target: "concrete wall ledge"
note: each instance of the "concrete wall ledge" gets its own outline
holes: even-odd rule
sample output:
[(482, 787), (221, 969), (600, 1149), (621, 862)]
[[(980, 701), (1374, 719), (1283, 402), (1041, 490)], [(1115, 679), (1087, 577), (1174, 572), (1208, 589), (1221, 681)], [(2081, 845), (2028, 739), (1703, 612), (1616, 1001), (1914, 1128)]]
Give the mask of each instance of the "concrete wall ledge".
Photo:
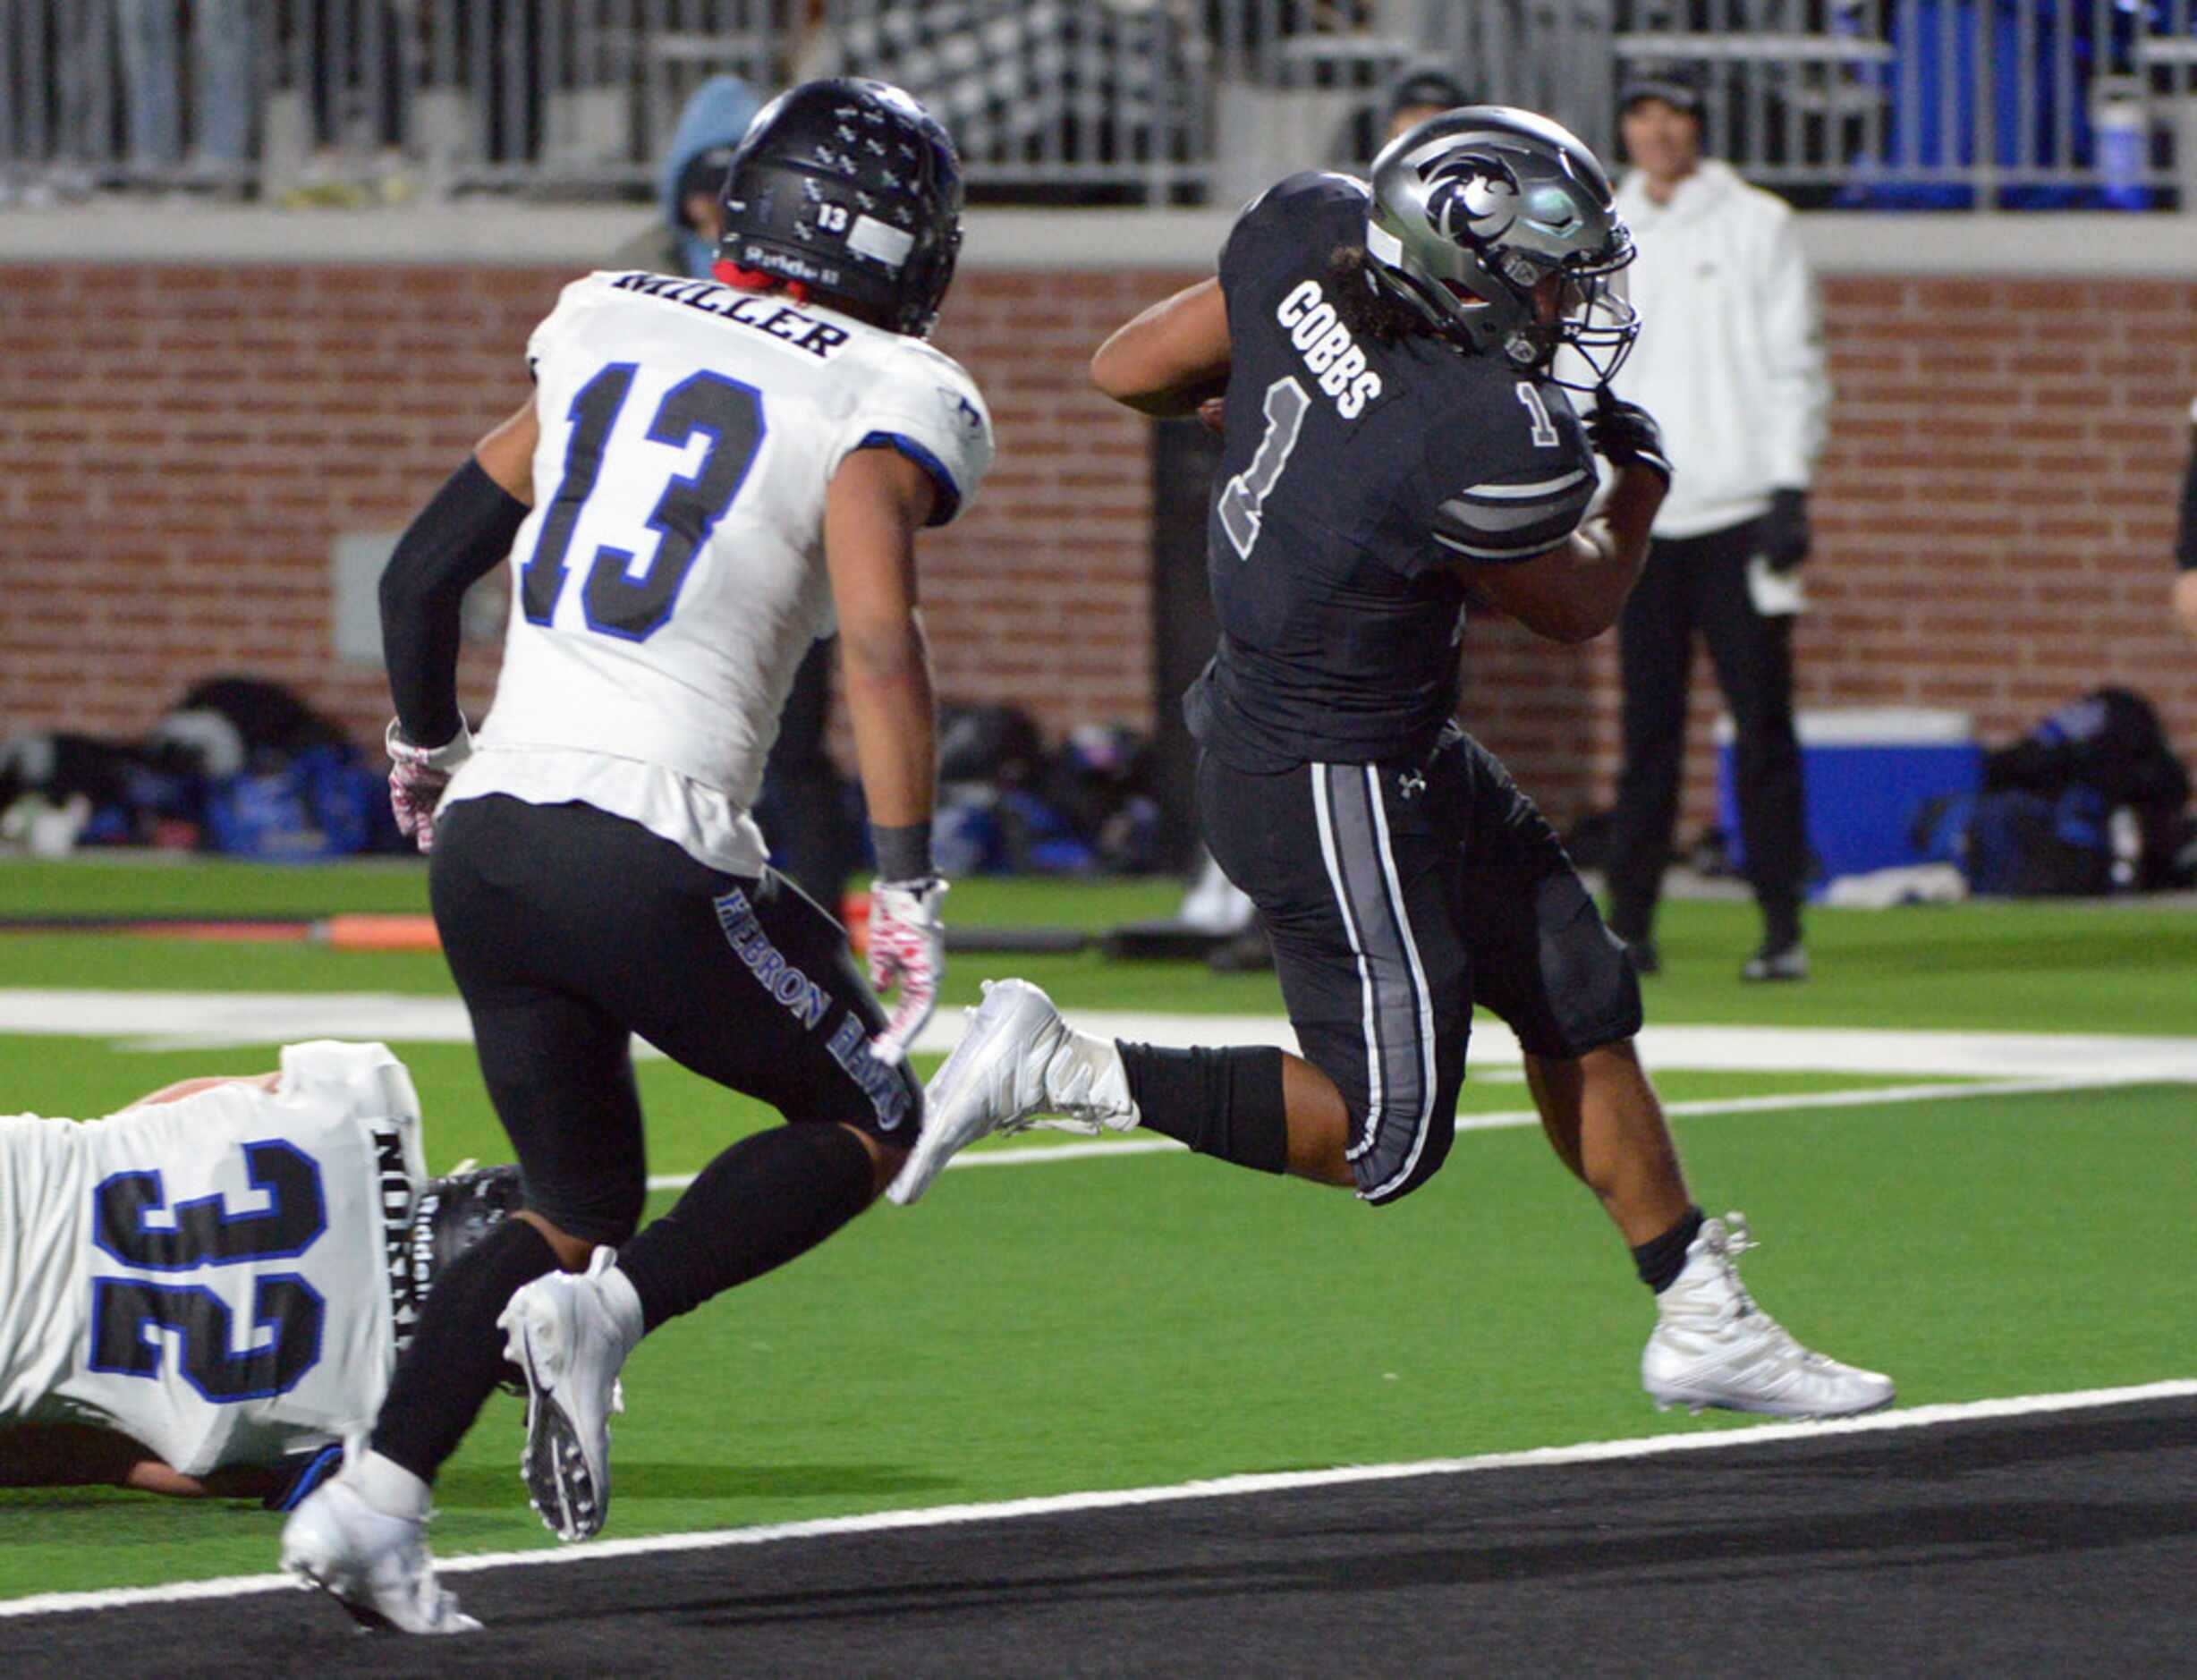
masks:
[[(549, 208), (474, 199), (457, 206), (379, 210), (278, 210), (153, 202), (0, 212), (0, 262), (191, 264), (392, 263), (589, 267), (648, 222), (642, 207)], [(2042, 212), (2028, 214), (1808, 214), (1802, 217), (1803, 236), (1816, 267), (1824, 274), (2197, 276), (2197, 216)], [(1210, 211), (978, 209), (969, 214), (963, 261), (971, 269), (1208, 269), (1213, 264), (1231, 215)]]

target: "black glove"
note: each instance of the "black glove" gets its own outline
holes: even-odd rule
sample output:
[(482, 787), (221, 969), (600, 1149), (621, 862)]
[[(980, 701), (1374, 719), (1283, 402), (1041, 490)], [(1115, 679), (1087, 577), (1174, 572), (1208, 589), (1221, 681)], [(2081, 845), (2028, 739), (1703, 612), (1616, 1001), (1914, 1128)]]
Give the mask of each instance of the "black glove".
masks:
[(1598, 389), (1596, 408), (1584, 423), (1592, 447), (1616, 466), (1638, 463), (1658, 474), (1667, 488), (1674, 478), (1658, 425), (1646, 409), (1616, 397), (1607, 386)]
[(1758, 550), (1772, 571), (1784, 574), (1798, 568), (1807, 559), (1811, 545), (1811, 533), (1807, 513), (1807, 491), (1790, 488), (1773, 490), (1770, 509), (1762, 516)]

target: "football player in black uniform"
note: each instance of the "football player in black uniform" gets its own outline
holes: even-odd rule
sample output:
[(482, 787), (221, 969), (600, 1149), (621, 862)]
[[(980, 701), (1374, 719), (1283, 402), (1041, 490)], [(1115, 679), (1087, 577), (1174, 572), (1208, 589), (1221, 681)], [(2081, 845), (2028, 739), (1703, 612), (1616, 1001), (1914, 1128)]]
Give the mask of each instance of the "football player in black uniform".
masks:
[[(1602, 166), (1574, 135), (1536, 115), (1484, 106), (1443, 113), (1388, 144), (1366, 182), (1319, 173), (1285, 179), (1244, 211), (1222, 250), (1218, 276), (1148, 310), (1107, 340), (1092, 364), (1099, 389), (1154, 416), (1207, 411), (1225, 386), (1225, 451), (1209, 522), (1210, 576), (1223, 636), (1185, 705), (1200, 747), (1197, 796), (1207, 845), (1260, 910), (1302, 1057), (1268, 1048), (1169, 1050), (1080, 1035), (1025, 981), (997, 984), (929, 1091), (927, 1131), (889, 1194), (912, 1201), (962, 1144), (1047, 1116), (1082, 1129), (1149, 1127), (1235, 1164), (1345, 1187), (1381, 1207), (1425, 1184), (1449, 1152), (1472, 1005), (1482, 1002), (1514, 1029), (1547, 1134), (1565, 1164), (1600, 1197), (1659, 1303), (1641, 1374), (1657, 1402), (1811, 1416), (1866, 1412), (1891, 1402), (1891, 1381), (1809, 1353), (1751, 1302), (1732, 1265), (1745, 1239), (1739, 1218), (1705, 1219), (1688, 1192), (1659, 1105), (1631, 1043), (1642, 1018), (1634, 975), (1547, 822), (1497, 762), (1453, 721), (1467, 604), (1503, 612), (1551, 639), (1576, 642), (1609, 627), (1637, 576), (1670, 473), (1653, 420), (1602, 389), (1638, 327), (1610, 281), (1632, 256)], [(1577, 364), (1593, 383), (1559, 384), (1551, 368)], [(1566, 390), (1599, 391), (1583, 423)], [(1595, 452), (1614, 470), (1598, 506)]]

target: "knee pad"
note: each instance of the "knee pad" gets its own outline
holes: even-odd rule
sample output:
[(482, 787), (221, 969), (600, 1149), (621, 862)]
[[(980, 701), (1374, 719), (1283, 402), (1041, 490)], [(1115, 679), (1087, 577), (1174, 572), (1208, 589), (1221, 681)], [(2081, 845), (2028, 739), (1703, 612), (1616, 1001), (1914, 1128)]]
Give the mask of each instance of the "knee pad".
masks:
[(1562, 1043), (1557, 1046), (1526, 1045), (1536, 1053), (1574, 1057), (1599, 1046), (1637, 1036), (1644, 1016), (1638, 978), (1622, 940), (1609, 931), (1577, 876), (1567, 870), (1543, 879), (1538, 891), (1539, 956), (1544, 997)]

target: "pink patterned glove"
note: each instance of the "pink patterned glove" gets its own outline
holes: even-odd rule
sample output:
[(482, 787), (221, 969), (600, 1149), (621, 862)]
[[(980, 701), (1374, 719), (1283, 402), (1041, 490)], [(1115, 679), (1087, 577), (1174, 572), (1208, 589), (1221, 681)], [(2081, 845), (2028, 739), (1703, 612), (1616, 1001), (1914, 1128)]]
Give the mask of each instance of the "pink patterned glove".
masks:
[(871, 1042), (872, 1054), (888, 1065), (898, 1065), (935, 1010), (937, 986), (944, 971), (944, 929), (938, 914), (938, 904), (947, 890), (946, 881), (934, 878), (873, 884), (867, 936), (871, 986), (881, 993), (897, 986), (899, 997), (884, 1031)]
[(421, 853), (430, 853), (434, 844), (436, 807), (454, 772), (471, 753), (471, 738), (462, 718), (456, 736), (438, 748), (428, 749), (412, 742), (394, 718), (385, 732), (385, 748), (392, 767), (389, 778), (392, 810), (401, 833), (413, 837)]

